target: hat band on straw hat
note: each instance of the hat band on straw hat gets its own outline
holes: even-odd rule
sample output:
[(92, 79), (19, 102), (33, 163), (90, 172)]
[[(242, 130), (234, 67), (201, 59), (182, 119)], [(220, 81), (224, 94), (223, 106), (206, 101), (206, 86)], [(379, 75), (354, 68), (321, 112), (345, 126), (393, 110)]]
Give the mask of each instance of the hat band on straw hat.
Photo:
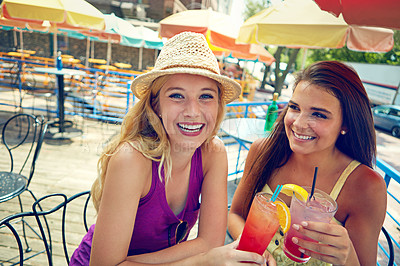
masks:
[(175, 65), (167, 66), (161, 69), (161, 70), (165, 70), (173, 68), (189, 68), (202, 69), (207, 70), (215, 74), (219, 75), (221, 73), (219, 73), (214, 70), (213, 69), (202, 66), (188, 65), (181, 64), (177, 64)]

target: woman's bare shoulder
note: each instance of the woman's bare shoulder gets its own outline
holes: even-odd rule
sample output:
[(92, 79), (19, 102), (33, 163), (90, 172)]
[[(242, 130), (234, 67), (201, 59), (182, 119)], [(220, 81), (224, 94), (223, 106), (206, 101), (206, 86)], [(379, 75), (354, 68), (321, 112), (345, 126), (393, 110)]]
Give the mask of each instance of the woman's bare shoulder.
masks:
[(265, 138), (262, 138), (258, 139), (251, 144), (250, 149), (248, 155), (248, 159), (252, 160), (257, 158), (256, 157), (259, 155), (260, 152), (263, 148), (265, 144), (266, 140)]
[(117, 148), (114, 153), (109, 156), (111, 156), (107, 170), (107, 175), (106, 182), (112, 180), (114, 188), (118, 188), (113, 193), (120, 193), (117, 191), (125, 191), (125, 193), (137, 194), (142, 196), (147, 194), (151, 182), (152, 170), (152, 160), (147, 158), (139, 151), (130, 144), (128, 143), (121, 143)]
[(354, 186), (352, 186), (356, 189), (358, 188), (368, 193), (374, 193), (385, 192), (386, 194), (386, 186), (385, 182), (383, 178), (378, 172), (371, 168), (363, 164), (360, 164), (354, 171), (352, 174), (353, 175), (352, 182)]
[(138, 143), (134, 142), (123, 142), (117, 147), (113, 155), (114, 155), (119, 158), (125, 158), (123, 157), (131, 158), (133, 157), (140, 160), (142, 157), (142, 159), (146, 159), (146, 157), (139, 151), (137, 147)]
[(344, 189), (347, 203), (351, 205), (356, 211), (366, 205), (372, 213), (374, 208), (382, 209), (386, 209), (387, 191), (385, 181), (379, 173), (369, 167), (365, 165), (361, 164), (352, 172), (345, 184)]
[(257, 150), (261, 148), (261, 145), (262, 147), (265, 143), (266, 139), (264, 138), (260, 138), (258, 139), (252, 143), (251, 148), (255, 150)]
[(111, 154), (110, 162), (112, 165), (120, 167), (124, 169), (136, 169), (135, 172), (138, 171), (148, 172), (150, 168), (151, 164), (151, 160), (143, 155), (136, 147), (134, 142), (124, 142), (119, 145), (113, 154)]
[(227, 153), (226, 148), (223, 141), (218, 137), (217, 136), (207, 143), (205, 143), (201, 146), (202, 158), (203, 169), (206, 173), (209, 170), (219, 166), (227, 165)]
[(217, 136), (215, 136), (215, 137), (208, 142), (209, 143), (205, 143), (201, 146), (201, 150), (203, 155), (207, 155), (211, 157), (216, 154), (226, 154), (226, 148), (223, 141)]

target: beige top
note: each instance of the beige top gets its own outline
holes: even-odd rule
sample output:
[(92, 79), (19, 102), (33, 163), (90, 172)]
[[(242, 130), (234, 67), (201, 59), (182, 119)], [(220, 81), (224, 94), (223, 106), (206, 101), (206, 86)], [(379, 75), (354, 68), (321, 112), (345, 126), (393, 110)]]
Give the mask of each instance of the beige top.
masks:
[[(305, 265), (332, 265), (312, 258), (306, 263), (297, 263), (289, 259), (284, 253), (282, 248), (284, 239), (284, 233), (279, 229), (271, 241), (267, 249), (271, 253), (275, 259), (278, 265), (292, 265), (296, 266)], [(346, 168), (342, 173), (332, 190), (330, 196), (335, 200), (336, 200), (344, 184), (348, 177), (354, 170), (356, 168), (360, 165), (360, 162), (353, 160)], [(263, 188), (262, 192), (267, 192), (272, 194), (273, 193), (267, 183)], [(334, 218), (333, 218), (338, 224), (343, 225)]]

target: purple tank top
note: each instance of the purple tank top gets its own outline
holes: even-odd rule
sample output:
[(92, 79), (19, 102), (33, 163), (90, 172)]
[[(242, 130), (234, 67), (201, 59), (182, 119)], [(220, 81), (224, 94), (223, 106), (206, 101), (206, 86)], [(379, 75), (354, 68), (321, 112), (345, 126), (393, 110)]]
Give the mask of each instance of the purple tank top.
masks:
[[(128, 255), (135, 255), (153, 252), (164, 249), (168, 247), (168, 230), (170, 227), (175, 228), (180, 221), (187, 221), (189, 231), (193, 227), (197, 220), (200, 206), (199, 199), (204, 176), (202, 166), (201, 148), (198, 148), (193, 155), (191, 163), (190, 178), (186, 206), (178, 215), (175, 215), (167, 203), (165, 191), (165, 183), (160, 181), (158, 174), (158, 169), (159, 163), (153, 161), (152, 166), (152, 183), (148, 194), (144, 197), (140, 199), (136, 217), (134, 229), (128, 253)], [(95, 225), (92, 225), (79, 246), (72, 255), (70, 265), (89, 265), (91, 244)], [(175, 243), (175, 231), (172, 229), (171, 243)], [(165, 176), (162, 176), (163, 181)], [(185, 239), (187, 239), (188, 233)]]

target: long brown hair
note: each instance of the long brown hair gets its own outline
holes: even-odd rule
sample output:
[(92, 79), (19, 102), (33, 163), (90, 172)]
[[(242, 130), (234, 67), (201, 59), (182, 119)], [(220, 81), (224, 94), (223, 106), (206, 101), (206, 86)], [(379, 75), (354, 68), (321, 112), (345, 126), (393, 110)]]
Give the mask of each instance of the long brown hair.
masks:
[[(369, 100), (365, 89), (357, 73), (350, 67), (342, 63), (335, 61), (322, 61), (313, 64), (303, 71), (298, 74), (295, 83), (294, 89), (300, 81), (306, 81), (310, 83), (324, 88), (338, 99), (341, 105), (343, 120), (343, 126), (347, 128), (347, 133), (338, 137), (335, 145), (342, 152), (352, 158), (372, 168), (376, 158), (376, 139), (371, 108)], [(254, 180), (249, 184), (252, 192), (247, 195), (244, 206), (246, 214), (249, 210), (252, 200), (257, 192), (261, 191), (275, 170), (286, 164), (292, 152), (290, 148), (287, 136), (285, 132), (284, 119), (287, 112), (287, 105), (277, 120), (275, 127), (268, 138), (264, 139), (254, 162), (250, 169), (249, 173), (252, 177), (247, 180)]]

